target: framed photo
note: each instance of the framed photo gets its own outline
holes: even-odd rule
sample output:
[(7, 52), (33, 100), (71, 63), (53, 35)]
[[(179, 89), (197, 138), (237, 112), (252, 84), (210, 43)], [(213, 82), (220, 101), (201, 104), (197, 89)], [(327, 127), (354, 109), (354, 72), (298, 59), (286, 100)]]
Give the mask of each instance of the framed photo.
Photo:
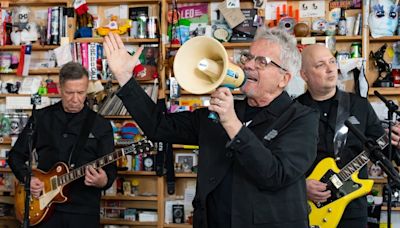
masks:
[(197, 155), (193, 153), (175, 153), (175, 163), (176, 171), (179, 172), (192, 172), (192, 168), (195, 166), (197, 166)]

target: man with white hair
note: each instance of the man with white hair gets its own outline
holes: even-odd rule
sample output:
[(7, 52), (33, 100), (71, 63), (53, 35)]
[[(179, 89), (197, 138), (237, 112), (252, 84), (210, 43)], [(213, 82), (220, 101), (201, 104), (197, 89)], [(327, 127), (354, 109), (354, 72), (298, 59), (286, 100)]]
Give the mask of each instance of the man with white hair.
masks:
[[(249, 49), (241, 54), (240, 61), (248, 79), (241, 89), (247, 99), (235, 102), (230, 89), (222, 87), (217, 89), (211, 94), (210, 106), (193, 111), (168, 114), (162, 112), (144, 92), (132, 77), (132, 70), (137, 61), (140, 50), (133, 56), (129, 56), (119, 36), (112, 33), (105, 38), (104, 47), (110, 68), (122, 87), (118, 94), (128, 110), (149, 138), (172, 143), (200, 145), (196, 196), (193, 202), (194, 210), (193, 227), (225, 228), (280, 227), (308, 227), (308, 216), (305, 183), (305, 173), (313, 162), (315, 158), (317, 135), (318, 116), (316, 112), (292, 100), (284, 89), (293, 75), (299, 73), (301, 62), (295, 39), (281, 30), (270, 30), (260, 29)], [(208, 116), (210, 110), (219, 114), (219, 123), (214, 123)]]

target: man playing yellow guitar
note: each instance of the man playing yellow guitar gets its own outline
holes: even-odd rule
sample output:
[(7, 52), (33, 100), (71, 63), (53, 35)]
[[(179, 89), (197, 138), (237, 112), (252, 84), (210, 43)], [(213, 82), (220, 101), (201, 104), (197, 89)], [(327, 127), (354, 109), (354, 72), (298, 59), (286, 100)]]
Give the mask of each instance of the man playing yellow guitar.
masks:
[[(321, 45), (312, 45), (305, 48), (302, 54), (302, 66), (301, 75), (307, 84), (308, 91), (297, 99), (302, 103), (320, 111), (319, 132), (319, 140), (317, 150), (317, 157), (307, 176), (312, 172), (307, 181), (307, 195), (311, 206), (310, 225), (323, 227), (362, 228), (367, 227), (367, 202), (364, 195), (371, 189), (373, 182), (369, 180), (362, 180), (368, 178), (366, 164), (369, 159), (366, 153), (361, 154), (363, 150), (363, 145), (344, 125), (344, 120), (353, 119), (353, 124), (369, 138), (376, 140), (386, 133), (372, 107), (366, 99), (354, 94), (341, 91), (337, 88), (338, 70), (336, 59), (327, 48)], [(392, 142), (399, 149), (400, 128), (395, 126)], [(322, 208), (324, 212), (314, 212)], [(333, 158), (330, 160), (322, 160), (326, 158)], [(338, 207), (343, 209), (337, 211)]]

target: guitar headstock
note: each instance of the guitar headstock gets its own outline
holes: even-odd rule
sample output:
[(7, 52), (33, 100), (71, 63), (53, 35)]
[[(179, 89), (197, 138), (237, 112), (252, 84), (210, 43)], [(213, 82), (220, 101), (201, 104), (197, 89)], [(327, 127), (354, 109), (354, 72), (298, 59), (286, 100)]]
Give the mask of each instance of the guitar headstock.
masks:
[(135, 142), (130, 146), (133, 150), (133, 154), (142, 154), (146, 155), (151, 154), (154, 152), (154, 146), (152, 142), (146, 138), (144, 138), (140, 140), (136, 142)]

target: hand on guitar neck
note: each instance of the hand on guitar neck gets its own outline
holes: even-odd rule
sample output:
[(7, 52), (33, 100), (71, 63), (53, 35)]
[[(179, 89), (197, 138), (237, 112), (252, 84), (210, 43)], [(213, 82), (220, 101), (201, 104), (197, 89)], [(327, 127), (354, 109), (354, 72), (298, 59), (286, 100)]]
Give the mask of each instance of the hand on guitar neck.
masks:
[(84, 181), (85, 185), (100, 188), (104, 187), (107, 184), (108, 178), (104, 170), (101, 168), (96, 169), (91, 166), (88, 166), (85, 172), (85, 179)]
[(318, 180), (308, 179), (306, 180), (307, 190), (307, 195), (308, 199), (316, 203), (326, 202), (329, 197), (331, 197), (331, 191), (329, 190), (327, 190), (327, 184), (319, 181)]

